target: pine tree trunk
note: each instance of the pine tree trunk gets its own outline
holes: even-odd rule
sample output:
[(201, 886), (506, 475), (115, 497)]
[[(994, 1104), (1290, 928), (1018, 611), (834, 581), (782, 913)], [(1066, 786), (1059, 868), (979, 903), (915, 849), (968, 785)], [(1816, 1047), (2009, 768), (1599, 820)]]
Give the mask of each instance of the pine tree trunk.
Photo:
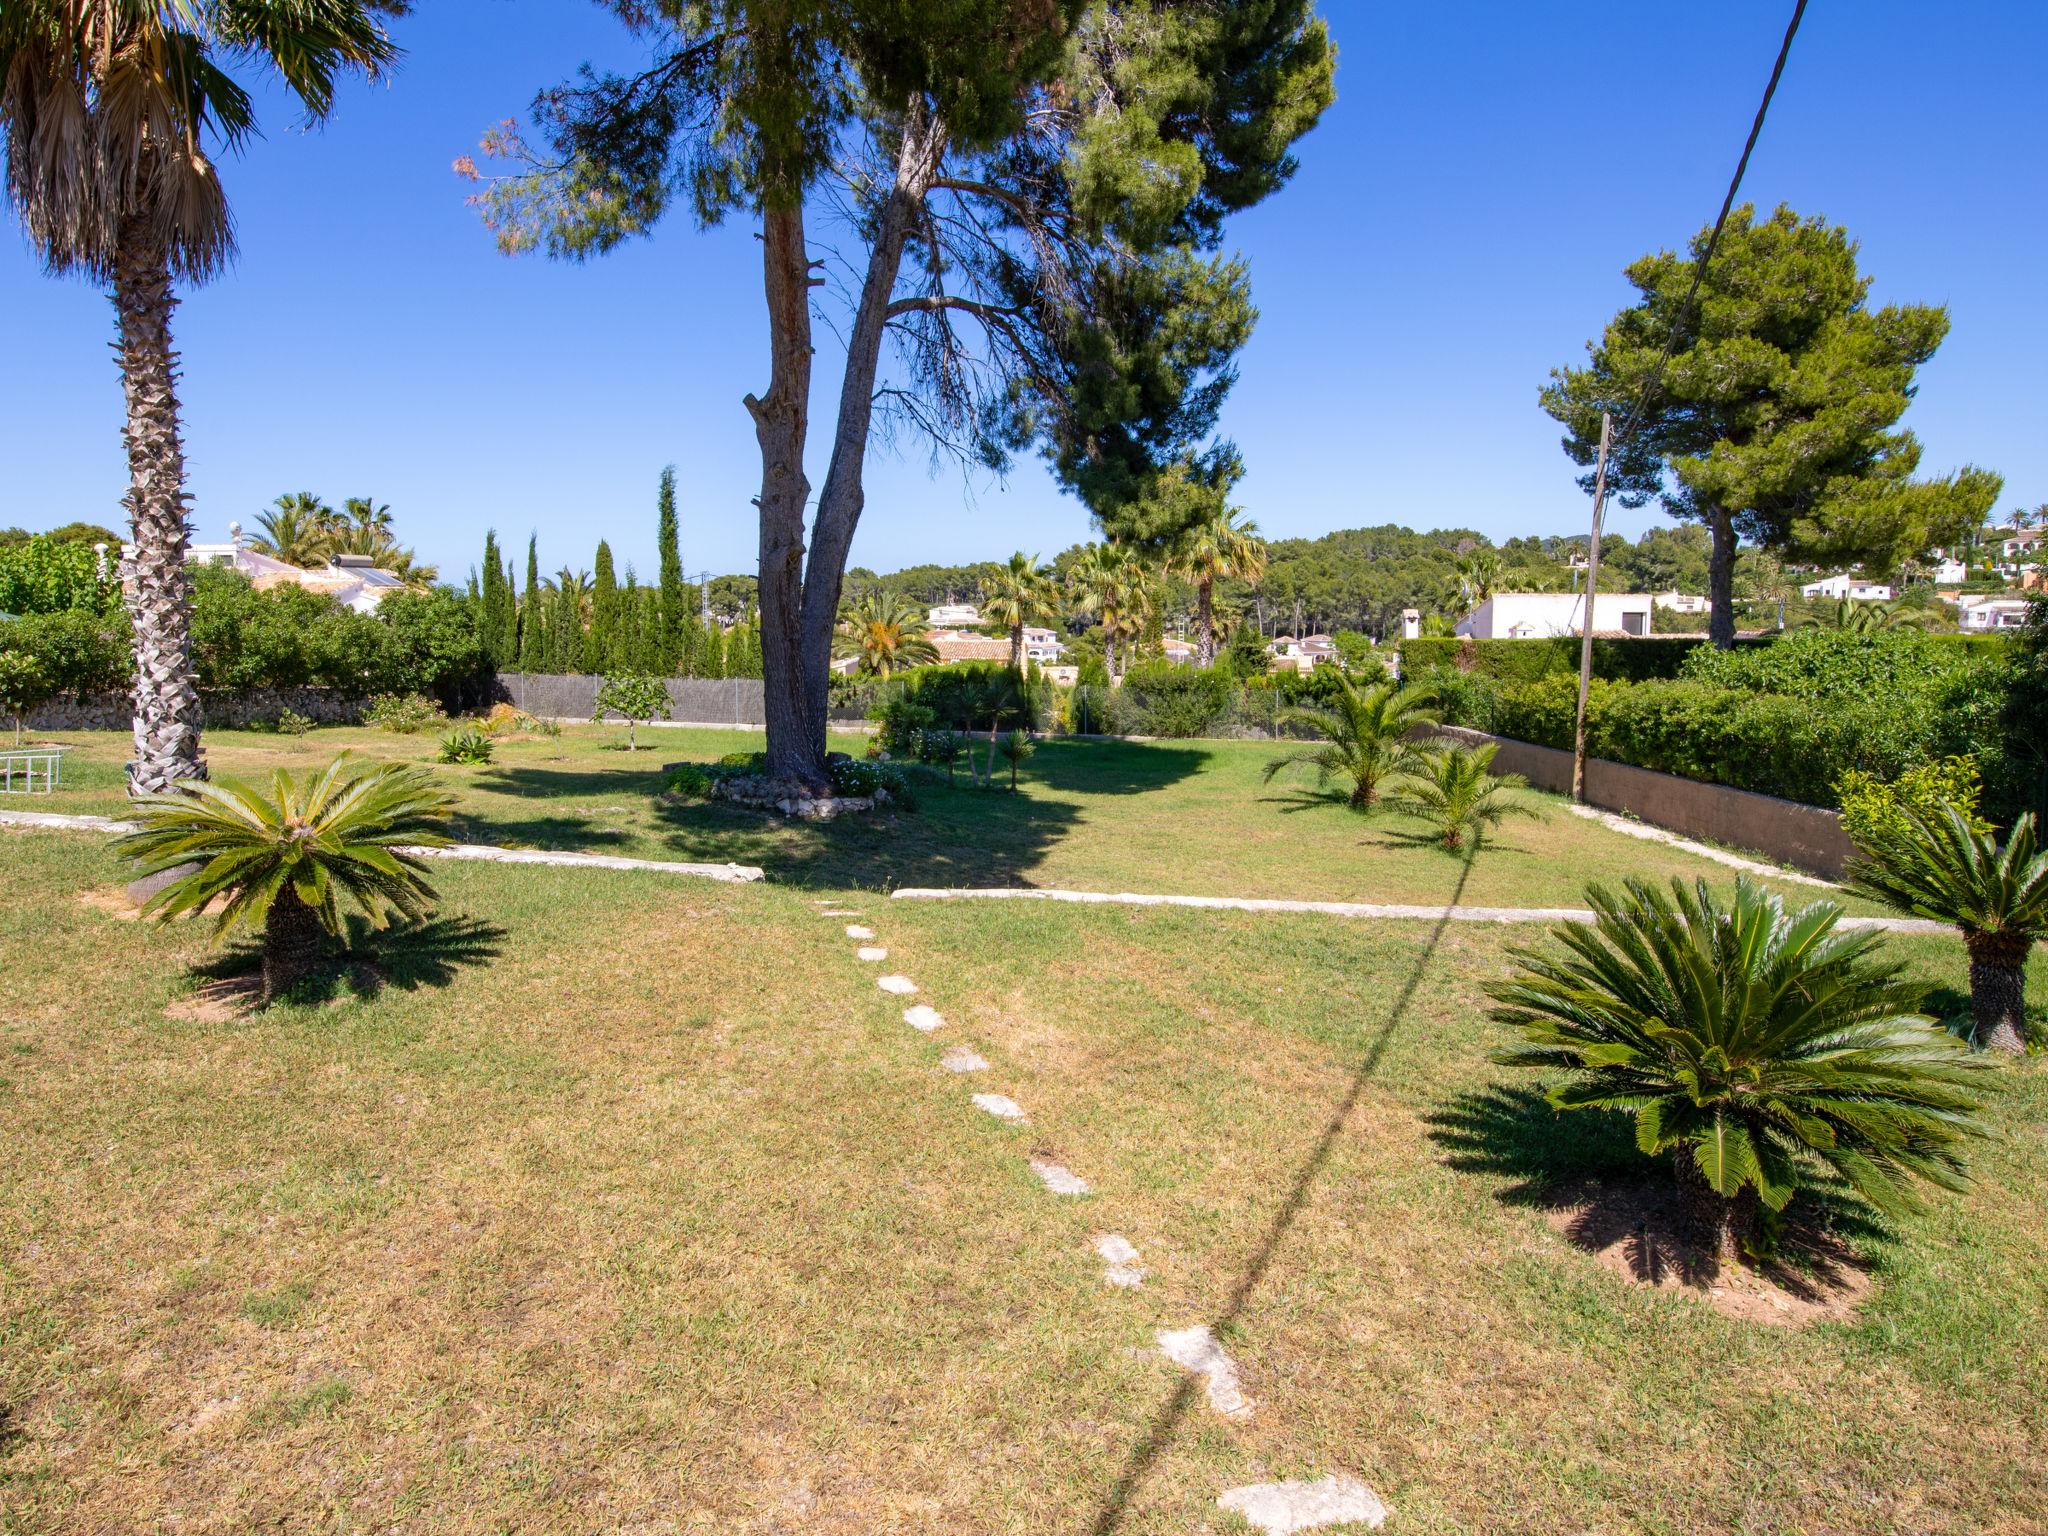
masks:
[(279, 997), (318, 966), (322, 945), (322, 929), (314, 912), (287, 885), (274, 900), (266, 921), (262, 944), (262, 981), (265, 1001)]
[(2030, 941), (2011, 934), (1966, 934), (1975, 1039), (1980, 1048), (2016, 1056), (2024, 1052), (2024, 968)]
[(1199, 666), (1206, 668), (1214, 663), (1216, 653), (1213, 602), (1213, 579), (1205, 578), (1198, 584), (1198, 645), (1197, 658)]
[(190, 653), (190, 577), (185, 565), (187, 535), (176, 359), (169, 326), (175, 306), (166, 251), (147, 219), (130, 215), (119, 229), (113, 283), (126, 409), (124, 436), (132, 481), (126, 501), (135, 543), (127, 599), (135, 648), (134, 757), (128, 766), (130, 795), (167, 792), (177, 781), (207, 777), (200, 741), (202, 718)]
[(1732, 514), (1726, 509), (1717, 506), (1710, 509), (1708, 521), (1710, 530), (1709, 585), (1710, 608), (1708, 633), (1711, 644), (1724, 649), (1732, 648), (1735, 636), (1735, 623), (1732, 592), (1736, 545)]

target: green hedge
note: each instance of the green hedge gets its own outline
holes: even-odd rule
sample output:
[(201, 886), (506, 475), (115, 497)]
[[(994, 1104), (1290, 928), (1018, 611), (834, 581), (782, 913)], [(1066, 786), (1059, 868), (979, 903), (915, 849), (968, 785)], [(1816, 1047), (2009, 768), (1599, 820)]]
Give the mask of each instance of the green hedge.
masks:
[[(1399, 650), (1404, 677), (1438, 666), (1454, 667), (1508, 683), (1530, 682), (1555, 673), (1578, 674), (1581, 642), (1575, 635), (1543, 638), (1477, 640), (1461, 637), (1426, 637), (1400, 641)], [(1593, 643), (1593, 672), (1594, 676), (1629, 681), (1678, 677), (1687, 657), (1706, 642), (1703, 635), (1633, 638), (1595, 637)], [(1761, 640), (1738, 641), (1738, 649), (1769, 643)]]

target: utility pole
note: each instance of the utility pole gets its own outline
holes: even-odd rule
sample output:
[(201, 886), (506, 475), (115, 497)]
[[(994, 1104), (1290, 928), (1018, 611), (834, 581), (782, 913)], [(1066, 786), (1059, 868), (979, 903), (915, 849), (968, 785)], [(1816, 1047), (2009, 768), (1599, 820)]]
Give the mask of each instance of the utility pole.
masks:
[(702, 624), (708, 629), (713, 624), (709, 599), (709, 585), (712, 578), (709, 571), (700, 571), (697, 575), (697, 581), (700, 588), (700, 611)]
[(1586, 719), (1592, 660), (1593, 634), (1592, 617), (1597, 594), (1597, 581), (1602, 533), (1607, 460), (1612, 441), (1611, 415), (1604, 411), (1597, 461), (1585, 599), (1581, 622), (1582, 640), (1575, 726), (1571, 793), (1574, 803), (1584, 804), (1584, 778), (1586, 747)]

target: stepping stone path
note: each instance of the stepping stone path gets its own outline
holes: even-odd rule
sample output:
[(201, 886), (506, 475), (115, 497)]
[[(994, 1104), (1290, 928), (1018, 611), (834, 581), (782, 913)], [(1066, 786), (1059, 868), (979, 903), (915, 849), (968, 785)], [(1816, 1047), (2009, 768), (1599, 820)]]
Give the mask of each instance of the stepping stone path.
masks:
[(989, 1070), (990, 1063), (971, 1048), (963, 1045), (956, 1045), (948, 1049), (941, 1058), (941, 1065), (951, 1072), (964, 1074)]
[(866, 926), (855, 924), (848, 924), (845, 928), (845, 934), (847, 938), (857, 940), (873, 940), (876, 936), (874, 930)]
[(1139, 1251), (1125, 1237), (1115, 1234), (1104, 1234), (1095, 1238), (1094, 1249), (1107, 1265), (1104, 1278), (1109, 1285), (1121, 1288), (1135, 1288), (1141, 1285), (1144, 1271), (1138, 1263)]
[(848, 918), (857, 917), (861, 915), (858, 911), (829, 907), (824, 909), (821, 915), (837, 918)]
[(923, 1004), (916, 1004), (905, 1010), (903, 1015), (905, 1022), (922, 1032), (929, 1033), (941, 1028), (945, 1022), (943, 1016), (930, 1006)]
[(917, 991), (917, 987), (908, 977), (898, 974), (887, 974), (877, 978), (877, 985), (883, 991), (896, 995), (912, 995)]
[(858, 960), (865, 962), (879, 962), (887, 959), (888, 951), (884, 947), (872, 945), (862, 945), (856, 950)]
[(1211, 1407), (1223, 1418), (1240, 1421), (1252, 1417), (1253, 1405), (1241, 1390), (1235, 1365), (1214, 1338), (1208, 1326), (1199, 1324), (1180, 1330), (1161, 1330), (1155, 1335), (1161, 1351), (1173, 1362), (1204, 1378), (1206, 1391)]
[(1217, 1500), (1219, 1508), (1241, 1515), (1245, 1521), (1270, 1536), (1288, 1536), (1318, 1527), (1341, 1524), (1362, 1524), (1376, 1529), (1383, 1524), (1389, 1512), (1372, 1489), (1349, 1475), (1337, 1474), (1315, 1479), (1253, 1485), (1228, 1491)]
[(1022, 1123), (1026, 1118), (1024, 1111), (1015, 1101), (1005, 1096), (991, 1093), (978, 1093), (971, 1096), (974, 1105), (989, 1114), (1007, 1122)]
[(1033, 1157), (1028, 1165), (1049, 1192), (1057, 1195), (1072, 1196), (1087, 1195), (1091, 1189), (1085, 1181), (1061, 1165), (1047, 1159)]

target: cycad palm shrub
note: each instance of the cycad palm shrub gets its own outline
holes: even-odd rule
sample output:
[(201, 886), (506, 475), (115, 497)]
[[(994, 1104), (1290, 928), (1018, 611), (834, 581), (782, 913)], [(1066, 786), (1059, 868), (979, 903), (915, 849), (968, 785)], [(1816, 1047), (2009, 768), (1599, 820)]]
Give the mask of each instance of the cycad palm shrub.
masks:
[(429, 771), (412, 765), (385, 764), (357, 773), (344, 752), (324, 769), (297, 778), (279, 769), (268, 791), (230, 779), (184, 782), (167, 794), (143, 797), (134, 809), (142, 828), (116, 841), (116, 850), (134, 859), (144, 877), (192, 864), (198, 866), (150, 896), (143, 914), (164, 921), (218, 902), (215, 938), (240, 930), (261, 931), (263, 996), (273, 999), (317, 965), (323, 934), (342, 935), (341, 897), (346, 897), (381, 928), (393, 912), (409, 920), (425, 915), (436, 898), (420, 858), (403, 846), (447, 846), (450, 840), (439, 829), (455, 804)]
[(1004, 735), (997, 743), (998, 751), (1008, 764), (1010, 772), (1010, 787), (1013, 792), (1018, 789), (1018, 772), (1021, 764), (1030, 758), (1036, 750), (1035, 744), (1026, 731), (1014, 730)]
[(1973, 822), (1963, 807), (1948, 804), (1926, 811), (1900, 805), (1889, 824), (1865, 827), (1848, 871), (1850, 889), (1906, 913), (1955, 925), (1961, 930), (1968, 955), (1975, 1043), (2009, 1055), (2021, 1053), (2025, 1044), (2024, 994), (2025, 964), (2033, 943), (2048, 933), (2048, 853), (2039, 850), (2033, 815), (2020, 815), (2002, 845), (1992, 832)]
[(1638, 1149), (1650, 1156), (1669, 1156), (1711, 1265), (1731, 1260), (1758, 1231), (1759, 1211), (1782, 1212), (1803, 1183), (1827, 1169), (1882, 1213), (1916, 1207), (1915, 1179), (1953, 1190), (1964, 1187), (1963, 1143), (1982, 1133), (1977, 1082), (1981, 1062), (1918, 1010), (1919, 989), (1901, 980), (1902, 966), (1879, 959), (1880, 934), (1839, 931), (1840, 905), (1822, 900), (1788, 913), (1776, 893), (1740, 878), (1732, 904), (1718, 901), (1703, 881), (1690, 888), (1674, 878), (1669, 894), (1632, 878), (1618, 895), (1597, 884), (1586, 893), (1596, 919), (1555, 929), (1556, 950), (1513, 949), (1517, 973), (1489, 987), (1496, 1020), (1519, 1030), (1523, 1043), (1494, 1055), (1498, 1063), (1562, 1074), (1547, 1094), (1557, 1110), (1612, 1109), (1634, 1117)]
[(1527, 785), (1520, 774), (1493, 775), (1489, 769), (1498, 748), (1489, 742), (1476, 748), (1453, 744), (1419, 754), (1417, 765), (1404, 778), (1400, 792), (1386, 799), (1385, 808), (1426, 821), (1435, 830), (1444, 848), (1454, 852), (1463, 849), (1469, 839), (1476, 848), (1488, 832), (1509, 816), (1537, 816), (1531, 807), (1506, 797)]
[(1322, 743), (1279, 756), (1268, 763), (1263, 774), (1268, 783), (1281, 772), (1298, 767), (1314, 769), (1319, 786), (1347, 779), (1351, 785), (1347, 800), (1351, 808), (1368, 814), (1374, 809), (1383, 788), (1418, 765), (1422, 754), (1409, 738), (1415, 728), (1438, 721), (1428, 691), (1387, 681), (1362, 689), (1340, 675), (1338, 690), (1325, 706), (1303, 706), (1281, 712), (1276, 723), (1304, 722), (1323, 738)]

